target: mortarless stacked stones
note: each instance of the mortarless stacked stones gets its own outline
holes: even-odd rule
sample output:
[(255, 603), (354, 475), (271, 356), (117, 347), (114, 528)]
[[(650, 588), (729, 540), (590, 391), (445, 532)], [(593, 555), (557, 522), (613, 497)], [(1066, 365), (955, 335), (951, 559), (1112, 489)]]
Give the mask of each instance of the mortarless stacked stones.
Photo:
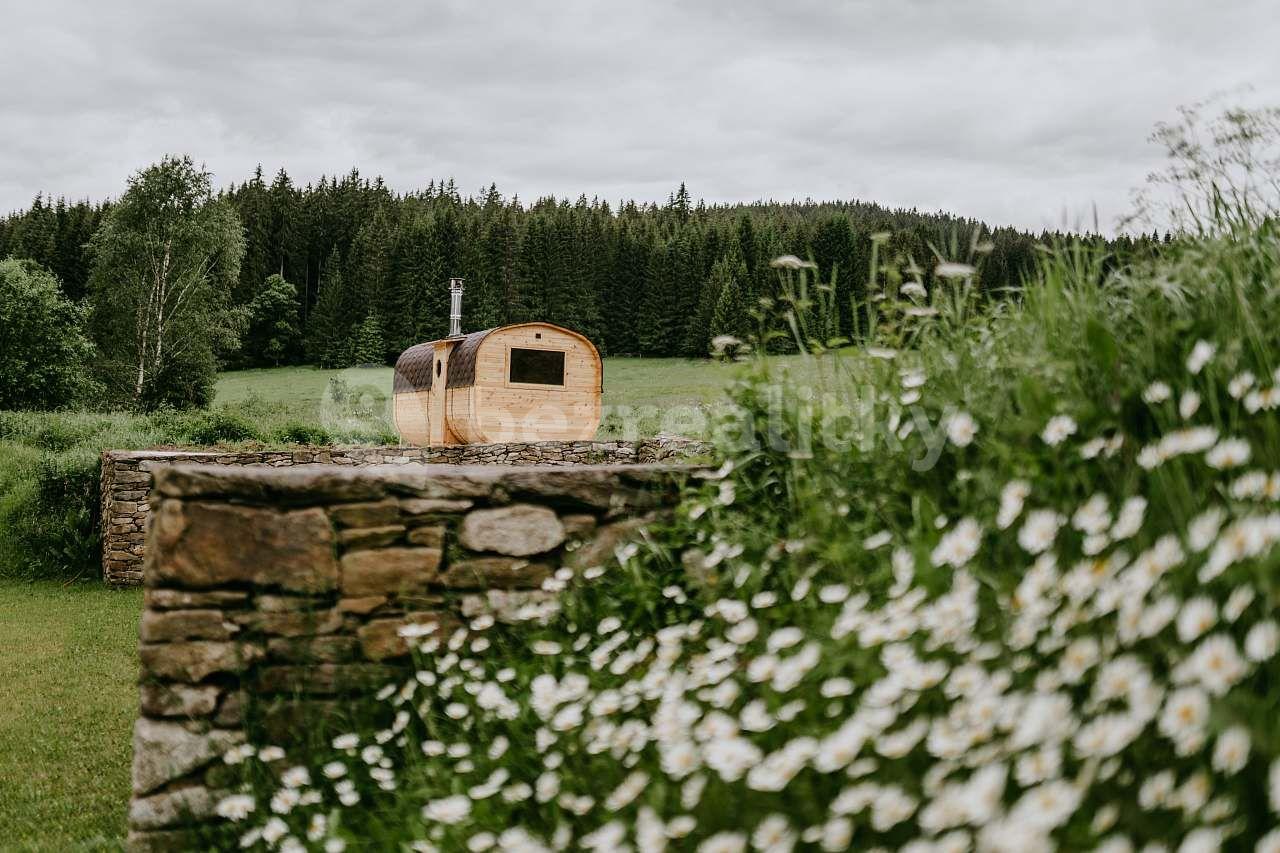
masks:
[(486, 611), (504, 619), (513, 609), (545, 595), (538, 585), (561, 565), (579, 570), (606, 563), (619, 543), (672, 503), (690, 469), (672, 465), (533, 467), (426, 465), (421, 466), (257, 468), (200, 465), (157, 468), (146, 556), (145, 610), (141, 623), (141, 715), (135, 726), (129, 846), (135, 850), (189, 850), (194, 828), (207, 820), (230, 779), (220, 755), (243, 739), (246, 708), (254, 707), (265, 730), (283, 746), (298, 741), (302, 727), (340, 709), (343, 698), (376, 690), (408, 667), (407, 649), (399, 629), (411, 623), (435, 622), (445, 627)]
[(150, 509), (148, 498), (155, 466), (173, 464), (206, 464), (275, 468), (321, 464), (351, 466), (425, 464), (439, 463), (458, 464), (557, 465), (654, 463), (710, 455), (711, 445), (675, 436), (663, 435), (637, 441), (546, 442), (432, 447), (348, 447), (312, 448), (288, 451), (199, 452), (195, 451), (105, 451), (102, 456), (101, 477), (102, 560), (104, 581), (117, 587), (142, 584), (146, 525)]

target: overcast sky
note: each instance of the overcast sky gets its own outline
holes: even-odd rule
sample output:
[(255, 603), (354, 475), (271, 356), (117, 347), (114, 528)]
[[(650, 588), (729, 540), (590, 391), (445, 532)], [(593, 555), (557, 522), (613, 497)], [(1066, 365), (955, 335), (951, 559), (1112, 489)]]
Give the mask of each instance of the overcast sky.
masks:
[(1275, 0), (1192, 2), (1181, 0), (841, 0), (772, 2), (467, 2), (331, 3), (314, 0), (217, 0), (213, 2), (65, 2), (39, 0), (0, 9), (0, 211), (25, 207), (39, 190), (74, 198), (118, 196), (128, 174), (169, 152), (190, 154), (213, 170), (217, 185), (244, 179), (259, 162), (269, 174), (283, 165), (299, 184), (355, 166), (403, 191), (451, 175), (466, 193), (494, 181), (504, 193), (662, 200), (684, 179), (693, 195), (715, 201), (858, 198), (897, 206), (938, 209), (1031, 228), (1092, 223), (1094, 204), (1105, 228), (1126, 209), (1128, 193), (1158, 161), (1159, 152), (1145, 140), (1154, 122), (1173, 117), (1176, 106), (1251, 84), (1244, 101), (1280, 103), (1280, 15)]

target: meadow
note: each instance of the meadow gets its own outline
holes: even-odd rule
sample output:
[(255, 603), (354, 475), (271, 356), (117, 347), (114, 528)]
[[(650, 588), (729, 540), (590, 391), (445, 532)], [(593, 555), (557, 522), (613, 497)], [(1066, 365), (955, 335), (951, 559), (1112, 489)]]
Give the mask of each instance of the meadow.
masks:
[[(703, 436), (707, 427), (704, 419), (669, 416), (672, 411), (686, 414), (706, 410), (710, 404), (723, 398), (724, 391), (738, 370), (730, 363), (702, 359), (605, 357), (604, 361), (604, 415), (598, 437), (604, 439), (622, 436), (628, 429), (644, 436), (665, 430)], [(349, 393), (362, 394), (369, 399), (370, 435), (380, 424), (388, 443), (395, 439), (387, 402), (390, 398), (393, 373), (391, 368), (350, 368), (335, 371), (309, 367), (241, 370), (225, 373), (218, 378), (216, 405), (253, 412), (265, 431), (283, 429), (289, 422), (324, 424), (335, 404), (334, 387), (343, 387)]]

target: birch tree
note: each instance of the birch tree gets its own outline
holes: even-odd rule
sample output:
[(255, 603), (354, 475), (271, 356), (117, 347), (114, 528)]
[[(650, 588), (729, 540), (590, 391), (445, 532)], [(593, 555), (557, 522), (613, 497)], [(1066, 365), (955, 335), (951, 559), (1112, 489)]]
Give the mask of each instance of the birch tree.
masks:
[(244, 323), (244, 311), (233, 308), (232, 299), (245, 244), (239, 217), (227, 202), (212, 195), (210, 174), (187, 157), (169, 157), (134, 174), (122, 199), (112, 207), (90, 244), (94, 262), (90, 278), (93, 331), (103, 357), (103, 378), (118, 400), (137, 408), (200, 406), (210, 402), (220, 355), (234, 350)]

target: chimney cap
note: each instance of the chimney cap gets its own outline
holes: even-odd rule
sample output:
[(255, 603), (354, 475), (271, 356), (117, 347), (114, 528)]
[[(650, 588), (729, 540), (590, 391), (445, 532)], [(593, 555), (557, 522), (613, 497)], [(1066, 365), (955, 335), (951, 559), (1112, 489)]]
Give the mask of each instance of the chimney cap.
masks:
[(449, 279), (450, 291), (462, 291), (464, 279), (460, 277), (453, 277)]

